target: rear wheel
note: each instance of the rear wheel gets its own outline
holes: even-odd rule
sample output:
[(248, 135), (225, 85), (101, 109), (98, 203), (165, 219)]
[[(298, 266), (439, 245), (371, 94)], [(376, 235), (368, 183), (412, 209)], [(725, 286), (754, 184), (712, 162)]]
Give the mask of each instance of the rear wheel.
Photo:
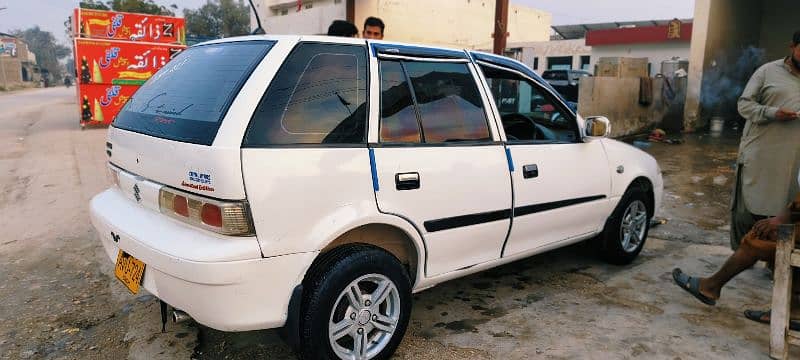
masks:
[(301, 357), (305, 359), (387, 359), (393, 354), (403, 337), (409, 320), (411, 305), (410, 281), (405, 269), (394, 256), (378, 248), (365, 245), (348, 245), (328, 252), (314, 267), (307, 278), (304, 287), (309, 291), (304, 295), (301, 318), (300, 347)]
[(631, 263), (641, 251), (645, 243), (649, 231), (650, 221), (653, 215), (649, 210), (646, 188), (640, 185), (633, 185), (623, 196), (617, 207), (607, 221), (603, 231), (597, 240), (603, 258), (613, 264), (623, 265)]

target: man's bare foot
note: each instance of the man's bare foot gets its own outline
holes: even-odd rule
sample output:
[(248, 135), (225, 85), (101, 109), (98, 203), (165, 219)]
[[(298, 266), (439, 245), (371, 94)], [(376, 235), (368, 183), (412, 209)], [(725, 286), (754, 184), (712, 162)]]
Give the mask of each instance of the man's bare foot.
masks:
[(715, 300), (719, 300), (721, 293), (721, 289), (715, 289), (709, 286), (709, 280), (706, 278), (699, 278), (699, 292), (705, 296), (711, 299)]

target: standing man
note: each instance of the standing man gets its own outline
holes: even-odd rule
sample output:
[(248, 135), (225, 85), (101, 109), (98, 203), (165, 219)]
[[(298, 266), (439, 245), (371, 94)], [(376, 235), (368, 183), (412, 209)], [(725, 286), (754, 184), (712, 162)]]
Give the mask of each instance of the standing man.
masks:
[(363, 38), (369, 39), (380, 40), (384, 39), (384, 33), (385, 25), (383, 21), (379, 18), (375, 17), (368, 17), (365, 21), (362, 34)]
[(791, 53), (784, 59), (765, 64), (753, 74), (738, 102), (738, 108), (741, 116), (747, 120), (740, 145), (735, 186), (732, 202), (731, 235), (731, 247), (737, 249), (742, 239), (750, 230), (757, 221), (779, 214), (785, 204), (791, 202), (791, 195), (798, 193), (798, 184), (790, 180), (800, 167), (800, 88), (800, 31), (796, 31), (793, 36), (790, 47)]
[(351, 23), (344, 20), (334, 20), (329, 27), (327, 35), (329, 36), (350, 37), (357, 37), (358, 33), (356, 26)]

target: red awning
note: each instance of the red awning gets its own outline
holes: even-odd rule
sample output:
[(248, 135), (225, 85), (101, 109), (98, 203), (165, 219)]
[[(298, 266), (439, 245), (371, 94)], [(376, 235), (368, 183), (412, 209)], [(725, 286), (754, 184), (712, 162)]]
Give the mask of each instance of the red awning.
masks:
[(642, 27), (596, 30), (587, 32), (586, 37), (586, 46), (602, 46), (632, 44), (662, 43), (675, 42), (690, 42), (692, 33), (693, 25), (690, 23), (681, 25), (680, 38), (670, 39), (668, 35), (669, 26), (660, 26)]

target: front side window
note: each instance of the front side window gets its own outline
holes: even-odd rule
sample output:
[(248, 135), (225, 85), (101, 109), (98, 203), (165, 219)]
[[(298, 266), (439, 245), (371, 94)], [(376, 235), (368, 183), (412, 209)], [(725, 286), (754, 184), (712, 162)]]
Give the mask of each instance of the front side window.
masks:
[(554, 97), (540, 86), (512, 72), (482, 65), (481, 70), (484, 74), (492, 92), (492, 96), (500, 113), (503, 126), (509, 143), (529, 142), (558, 143), (569, 143), (576, 142), (580, 139), (576, 120)]
[(419, 124), (414, 103), (402, 64), (396, 61), (382, 61), (380, 65), (381, 81), (381, 112), (380, 141), (386, 143), (418, 143), (422, 141)]
[(367, 66), (366, 51), (363, 46), (309, 43), (305, 43), (297, 46), (285, 61), (273, 80), (254, 114), (244, 140), (246, 146), (286, 145), (295, 144), (364, 144), (366, 140), (367, 102)]
[(416, 143), (439, 144), (443, 143), (489, 141), (491, 137), (481, 98), (473, 77), (466, 64), (416, 61), (381, 61), (381, 110), (380, 141), (386, 143)]

